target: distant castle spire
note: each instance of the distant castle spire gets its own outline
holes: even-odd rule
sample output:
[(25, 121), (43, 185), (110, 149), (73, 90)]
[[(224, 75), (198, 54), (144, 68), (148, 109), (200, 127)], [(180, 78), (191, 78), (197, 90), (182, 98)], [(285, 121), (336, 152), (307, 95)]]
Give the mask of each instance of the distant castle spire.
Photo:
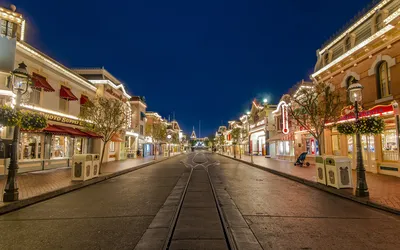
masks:
[(196, 139), (197, 138), (194, 127), (193, 125), (193, 130), (190, 138), (192, 139)]

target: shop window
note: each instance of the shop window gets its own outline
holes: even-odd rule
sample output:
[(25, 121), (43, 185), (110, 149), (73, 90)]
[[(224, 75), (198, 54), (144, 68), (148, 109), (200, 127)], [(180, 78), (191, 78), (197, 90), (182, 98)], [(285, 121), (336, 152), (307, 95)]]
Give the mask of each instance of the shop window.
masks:
[(375, 26), (376, 32), (382, 29), (383, 27), (383, 18), (382, 14), (378, 14), (376, 17), (375, 22)]
[(111, 152), (115, 152), (115, 142), (111, 141), (109, 147), (109, 151)]
[(29, 103), (31, 104), (38, 105), (40, 104), (41, 90), (40, 88), (31, 88), (32, 92), (30, 94), (29, 99)]
[(390, 91), (390, 74), (387, 62), (385, 61), (384, 61), (380, 63), (378, 67), (377, 77), (378, 85), (378, 98), (383, 98), (388, 96), (391, 94)]
[(84, 150), (85, 142), (85, 138), (76, 138), (74, 139), (75, 143), (74, 150), (74, 155), (77, 154), (81, 154), (85, 153)]
[(19, 159), (22, 160), (32, 160), (41, 159), (41, 136), (36, 134), (28, 133), (22, 133), (19, 145)]
[(62, 136), (54, 135), (52, 137), (52, 143), (51, 158), (62, 158), (71, 157), (70, 150), (70, 137), (66, 136)]
[(348, 156), (351, 160), (353, 157), (354, 147), (354, 143), (353, 136), (347, 136), (348, 146)]
[(388, 161), (398, 161), (399, 157), (398, 156), (398, 146), (396, 133), (395, 129), (384, 130), (384, 134), (382, 134), (382, 150), (383, 160)]
[(332, 138), (332, 150), (334, 155), (340, 155), (340, 135), (333, 135)]
[(124, 144), (126, 149), (129, 149), (130, 147), (130, 138), (131, 137), (127, 136), (125, 138), (125, 144)]
[(65, 112), (63, 113), (68, 113), (69, 107), (69, 101), (66, 99), (60, 98), (59, 101), (59, 105), (60, 111)]
[(313, 138), (309, 139), (306, 139), (306, 150), (308, 155), (319, 155), (319, 150), (318, 141)]

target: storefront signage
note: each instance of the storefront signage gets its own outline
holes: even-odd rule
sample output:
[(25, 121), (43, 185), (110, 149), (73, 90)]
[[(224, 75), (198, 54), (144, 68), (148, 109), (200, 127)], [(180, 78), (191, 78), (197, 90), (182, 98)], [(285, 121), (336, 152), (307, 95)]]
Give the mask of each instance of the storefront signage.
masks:
[[(393, 114), (394, 110), (393, 105), (378, 105), (368, 110), (364, 110), (359, 112), (359, 116), (360, 118), (380, 115), (384, 115)], [(353, 107), (351, 106), (347, 106), (349, 107), (345, 107), (342, 111), (342, 116), (339, 121), (351, 120), (349, 119), (355, 119), (355, 115), (353, 111)]]
[(62, 123), (69, 124), (78, 125), (82, 125), (82, 123), (81, 121), (69, 118), (55, 115), (42, 113), (48, 120)]

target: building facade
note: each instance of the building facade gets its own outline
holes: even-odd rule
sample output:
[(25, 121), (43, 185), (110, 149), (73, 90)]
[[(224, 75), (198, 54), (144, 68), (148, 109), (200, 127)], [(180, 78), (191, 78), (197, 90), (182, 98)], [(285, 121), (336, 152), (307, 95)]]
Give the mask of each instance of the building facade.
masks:
[[(323, 45), (317, 52), (317, 61), (314, 72), (310, 77), (316, 82), (330, 82), (341, 94), (341, 99), (345, 107), (350, 104), (347, 89), (353, 80), (357, 80), (364, 87), (362, 105), (364, 112), (360, 115), (365, 116), (379, 115), (384, 118), (386, 126), (384, 133), (374, 136), (362, 136), (362, 152), (366, 169), (370, 172), (392, 175), (400, 177), (399, 150), (399, 129), (398, 104), (400, 97), (400, 72), (400, 35), (399, 31), (400, 0), (383, 0), (372, 6), (341, 32)], [(353, 167), (355, 167), (356, 154), (355, 149), (355, 137), (342, 135), (334, 129), (325, 131), (325, 146), (327, 154), (348, 156), (353, 159)], [(346, 107), (340, 122), (353, 119), (346, 111)]]

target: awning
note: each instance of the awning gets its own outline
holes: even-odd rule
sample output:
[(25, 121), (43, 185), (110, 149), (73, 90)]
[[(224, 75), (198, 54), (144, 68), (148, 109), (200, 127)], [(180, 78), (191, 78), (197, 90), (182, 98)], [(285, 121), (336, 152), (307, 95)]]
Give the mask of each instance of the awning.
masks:
[(97, 134), (90, 131), (82, 131), (91, 137), (96, 138), (101, 138), (104, 136), (97, 135)]
[(86, 96), (85, 95), (81, 95), (80, 100), (80, 105), (83, 105), (89, 101), (89, 98)]
[(68, 135), (69, 133), (66, 131), (60, 128), (57, 128), (56, 126), (49, 124), (48, 125), (44, 130), (43, 128), (43, 132), (54, 134), (64, 135)]
[(111, 141), (116, 142), (123, 142), (124, 140), (120, 138), (119, 134), (114, 134), (111, 139)]
[(46, 78), (38, 74), (34, 73), (33, 74), (32, 80), (33, 82), (33, 86), (36, 88), (42, 88), (44, 91), (49, 92), (53, 92), (55, 91), (47, 81)]
[(269, 142), (281, 140), (283, 139), (284, 135), (283, 133), (278, 133), (280, 134), (277, 134), (268, 139), (267, 142)]
[(70, 101), (77, 101), (78, 99), (71, 91), (70, 89), (64, 86), (61, 86), (60, 93), (60, 98)]
[(65, 131), (72, 136), (77, 137), (89, 137), (89, 135), (81, 131), (81, 130), (69, 127), (57, 125), (52, 125), (56, 127), (57, 127), (57, 128)]

